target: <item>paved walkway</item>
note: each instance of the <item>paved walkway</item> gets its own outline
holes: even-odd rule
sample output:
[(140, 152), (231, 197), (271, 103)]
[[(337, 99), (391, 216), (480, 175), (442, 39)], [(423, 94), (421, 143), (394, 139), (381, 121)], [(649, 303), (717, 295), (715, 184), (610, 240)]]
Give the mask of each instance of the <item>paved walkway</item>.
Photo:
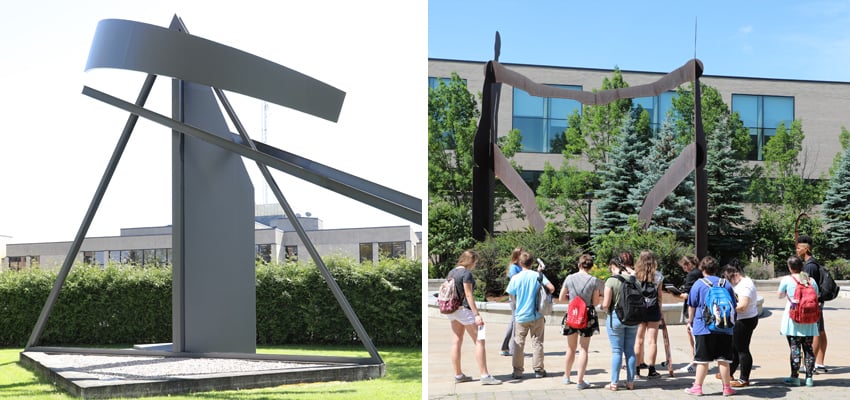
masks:
[[(548, 322), (545, 334), (545, 364), (549, 377), (534, 379), (531, 367), (530, 349), (526, 349), (526, 371), (524, 380), (511, 380), (511, 357), (499, 356), (499, 349), (507, 325), (501, 318), (484, 316), (487, 324), (487, 360), (490, 373), (504, 382), (500, 385), (486, 387), (478, 382), (478, 367), (475, 362), (473, 342), (466, 336), (462, 350), (462, 365), (465, 373), (476, 378), (472, 382), (455, 384), (449, 357), (451, 338), (448, 320), (432, 307), (428, 307), (428, 357), (426, 394), (429, 399), (612, 399), (658, 398), (679, 399), (692, 397), (682, 391), (693, 383), (693, 374), (675, 374), (672, 378), (660, 369), (663, 378), (652, 380), (638, 379), (635, 391), (620, 390), (612, 393), (602, 387), (610, 380), (610, 347), (605, 328), (601, 328), (600, 334), (592, 338), (586, 378), (595, 387), (579, 391), (572, 385), (563, 385), (566, 343), (557, 326)], [(763, 311), (751, 345), (754, 361), (750, 387), (740, 389), (735, 397), (742, 399), (768, 398), (811, 399), (850, 398), (850, 353), (847, 339), (850, 334), (850, 297), (841, 297), (828, 303), (825, 310), (826, 325), (829, 341), (826, 358), (829, 373), (814, 376), (815, 387), (788, 387), (782, 384), (782, 378), (789, 376), (789, 351), (786, 339), (777, 332), (785, 300), (776, 299), (775, 288), (759, 288), (759, 295), (764, 298)], [(668, 328), (674, 368), (684, 367), (691, 356), (684, 325), (672, 325)], [(717, 369), (712, 366), (704, 386), (704, 397), (721, 397), (721, 383), (713, 376)], [(659, 334), (658, 368), (664, 358), (663, 343)], [(623, 370), (621, 381), (626, 378)]]

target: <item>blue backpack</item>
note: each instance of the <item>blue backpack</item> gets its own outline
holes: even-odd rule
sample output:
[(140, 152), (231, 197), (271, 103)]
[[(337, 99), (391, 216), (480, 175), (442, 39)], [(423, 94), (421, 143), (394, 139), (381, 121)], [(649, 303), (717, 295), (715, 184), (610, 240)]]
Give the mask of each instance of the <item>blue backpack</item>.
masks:
[(735, 305), (729, 292), (725, 287), (726, 280), (721, 278), (716, 287), (706, 278), (700, 279), (709, 289), (702, 311), (702, 318), (707, 328), (714, 333), (732, 333), (736, 318)]

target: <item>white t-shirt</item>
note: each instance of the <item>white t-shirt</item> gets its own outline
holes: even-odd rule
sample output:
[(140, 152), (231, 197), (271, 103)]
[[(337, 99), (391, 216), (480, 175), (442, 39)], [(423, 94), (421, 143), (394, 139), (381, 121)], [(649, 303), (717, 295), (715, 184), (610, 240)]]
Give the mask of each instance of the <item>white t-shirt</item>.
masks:
[(755, 317), (758, 315), (757, 302), (757, 292), (755, 284), (751, 278), (747, 277), (743, 277), (734, 287), (734, 290), (739, 300), (743, 297), (749, 298), (749, 304), (745, 310), (737, 314), (737, 319), (745, 319)]

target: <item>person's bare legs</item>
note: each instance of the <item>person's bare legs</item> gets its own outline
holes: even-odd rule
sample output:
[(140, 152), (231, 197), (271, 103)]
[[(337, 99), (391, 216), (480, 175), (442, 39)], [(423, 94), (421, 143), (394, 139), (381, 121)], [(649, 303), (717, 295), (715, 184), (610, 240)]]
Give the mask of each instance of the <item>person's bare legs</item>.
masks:
[(730, 365), (728, 361), (717, 361), (718, 369), (721, 376), (722, 384), (724, 388), (728, 388), (730, 384), (731, 379), (730, 372)]
[(657, 345), (658, 333), (660, 324), (660, 320), (656, 322), (650, 322), (646, 324), (646, 334), (649, 339), (647, 353), (649, 361), (648, 366), (654, 367), (656, 363), (658, 349)]
[(646, 364), (644, 360), (644, 338), (646, 331), (647, 325), (646, 321), (638, 325), (637, 334), (634, 349), (636, 357), (636, 363), (637, 367), (636, 372), (639, 373), (640, 365), (642, 364)]
[(477, 340), (478, 326), (474, 324), (466, 325), (465, 328), (467, 332), (474, 342), (476, 347), (475, 350), (475, 354), (476, 360), (478, 364), (480, 372), (480, 376), (485, 376), (489, 375), (486, 361), (486, 357), (485, 340)]
[(457, 377), (462, 374), (460, 358), (465, 326), (456, 320), (451, 320), (450, 323), (452, 331), (452, 344), (450, 354), (451, 362)]
[(569, 382), (573, 364), (575, 360), (575, 355), (578, 343), (578, 333), (574, 333), (566, 337), (567, 347), (566, 353), (565, 370), (564, 379)]
[(827, 336), (825, 331), (820, 331), (818, 336), (813, 336), (813, 348), (815, 356), (815, 364), (821, 366), (825, 366), (824, 362), (825, 354), (828, 342)]
[(589, 344), (591, 337), (579, 337), (579, 354), (577, 360), (577, 383), (581, 383), (584, 382), (584, 376), (587, 368), (588, 358), (588, 352)]

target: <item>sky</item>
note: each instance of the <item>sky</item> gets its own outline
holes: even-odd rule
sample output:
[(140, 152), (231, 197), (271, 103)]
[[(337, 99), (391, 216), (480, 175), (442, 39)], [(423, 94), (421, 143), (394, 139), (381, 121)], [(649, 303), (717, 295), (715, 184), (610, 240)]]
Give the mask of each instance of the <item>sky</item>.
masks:
[(572, 1), (543, 0), (531, 2), (497, 0), (481, 1), (430, 0), (428, 6), (428, 57), (486, 62), (494, 58), (494, 40), (496, 30), (501, 34), (500, 62), (539, 65), (643, 71), (666, 73), (680, 67), (695, 56), (703, 62), (705, 75), (850, 82), (850, 1), (787, 1), (783, 0), (713, 1)]
[[(251, 53), (310, 76), (347, 92), (337, 124), (270, 103), (266, 114), (261, 100), (232, 93), (226, 93), (251, 138), (424, 200), (427, 195), (426, 177), (427, 37), (426, 3), (371, 0), (358, 2), (320, 0), (307, 2), (234, 1), (77, 1), (49, 0), (20, 2), (4, 6), (0, 19), (0, 74), (4, 77), (0, 108), (0, 174), (3, 184), (0, 206), (0, 234), (11, 243), (71, 241), (77, 233), (127, 119), (127, 113), (81, 94), (85, 85), (133, 103), (145, 78), (143, 73), (105, 69), (83, 70), (98, 21), (105, 19), (124, 19), (167, 27), (175, 14), (181, 17), (191, 34)], [(171, 134), (168, 128), (140, 119), (86, 236), (118, 236), (121, 228), (171, 225)], [(422, 224), (415, 224), (275, 170), (270, 170), (295, 213), (321, 218), (326, 229), (407, 225), (422, 231)], [(145, 108), (170, 116), (170, 79), (159, 78)], [(252, 160), (243, 159), (255, 186), (255, 203), (277, 203)]]

